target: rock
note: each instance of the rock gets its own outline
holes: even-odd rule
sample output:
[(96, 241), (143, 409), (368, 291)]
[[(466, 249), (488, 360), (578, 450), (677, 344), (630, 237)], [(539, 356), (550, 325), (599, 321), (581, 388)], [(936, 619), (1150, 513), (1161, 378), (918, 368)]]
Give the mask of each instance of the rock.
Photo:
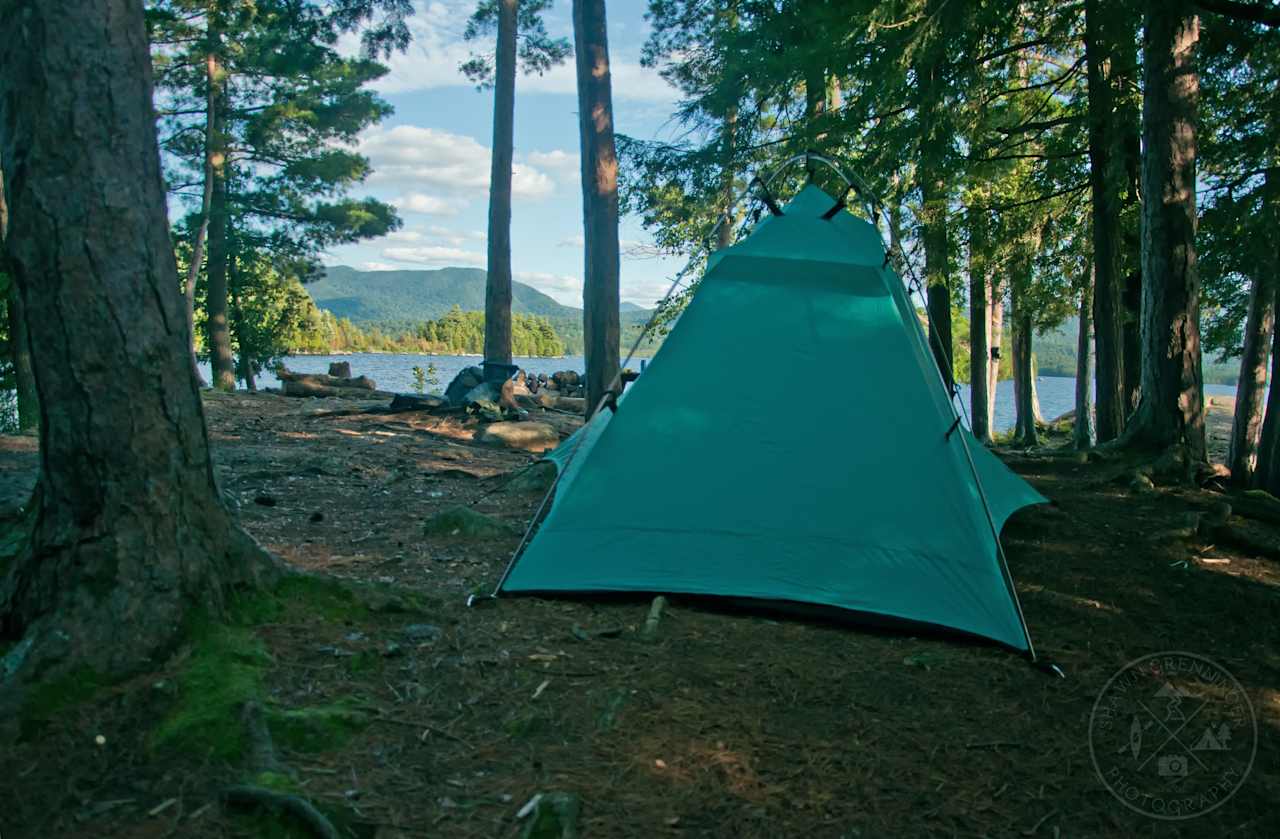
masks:
[(456, 505), (444, 509), (424, 522), (423, 530), (425, 534), (466, 539), (479, 539), (510, 535), (512, 531), (505, 523), (460, 505)]
[(446, 400), (438, 396), (411, 394), (404, 394), (396, 393), (388, 409), (394, 412), (425, 410), (432, 410), (443, 407), (448, 404)]
[(466, 405), (465, 396), (473, 389), (484, 381), (483, 369), (477, 365), (465, 368), (459, 372), (447, 387), (445, 393), (445, 399), (452, 405)]
[(1226, 483), (1230, 481), (1231, 475), (1231, 470), (1223, 464), (1217, 463), (1206, 464), (1198, 463), (1195, 469), (1195, 475), (1196, 483), (1202, 487), (1212, 482)]
[(1140, 470), (1135, 470), (1131, 477), (1130, 488), (1135, 494), (1147, 494), (1155, 492), (1155, 487), (1151, 479)]
[(559, 397), (555, 392), (545, 389), (541, 389), (538, 393), (536, 397), (538, 404), (542, 407), (551, 409), (555, 408)]
[(442, 636), (443, 632), (442, 628), (436, 625), (424, 623), (412, 624), (405, 627), (403, 633), (408, 640), (419, 643), (424, 642), (432, 642), (437, 640)]
[(256, 496), (253, 500), (255, 504), (265, 507), (273, 507), (277, 505), (277, 500), (273, 497), (264, 493)]
[(501, 385), (487, 382), (483, 382), (468, 391), (463, 397), (462, 404), (470, 405), (474, 403), (485, 402), (498, 403), (502, 396)]
[(331, 362), (329, 366), (328, 375), (330, 376), (344, 378), (352, 378), (352, 372), (350, 362), (344, 361), (342, 362)]
[(1152, 465), (1151, 477), (1163, 483), (1185, 484), (1190, 482), (1192, 474), (1186, 447), (1181, 445), (1173, 445), (1164, 451)]
[(521, 834), (521, 839), (575, 839), (579, 838), (578, 823), (581, 807), (580, 799), (576, 794), (563, 792), (551, 792), (538, 795), (533, 805), (529, 820)]
[(581, 397), (576, 397), (560, 396), (556, 401), (556, 407), (562, 410), (580, 414), (584, 414), (586, 410), (586, 399)]
[(489, 423), (495, 423), (503, 421), (505, 417), (501, 408), (497, 403), (487, 400), (477, 400), (469, 403), (469, 411), (480, 418), (483, 421)]
[(494, 422), (481, 429), (474, 438), (478, 442), (535, 452), (541, 452), (557, 447), (560, 442), (559, 435), (551, 425), (539, 422)]
[(534, 494), (541, 494), (550, 489), (556, 478), (557, 470), (555, 465), (548, 461), (539, 461), (517, 472), (504, 487), (504, 491), (513, 493)]

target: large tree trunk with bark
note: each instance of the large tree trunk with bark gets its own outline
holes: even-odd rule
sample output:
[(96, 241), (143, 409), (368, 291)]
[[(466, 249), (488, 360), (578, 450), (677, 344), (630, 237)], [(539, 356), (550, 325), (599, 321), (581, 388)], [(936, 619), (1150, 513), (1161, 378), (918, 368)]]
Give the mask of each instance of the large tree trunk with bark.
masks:
[(1004, 286), (1000, 283), (998, 278), (993, 276), (991, 281), (989, 298), (991, 330), (990, 336), (991, 356), (989, 365), (988, 408), (993, 434), (996, 427), (995, 405), (1000, 374), (1002, 348), (1004, 336)]
[(585, 245), (584, 300), (584, 332), (586, 359), (587, 411), (591, 412), (617, 383), (620, 352), (618, 202), (617, 184), (618, 166), (614, 135), (610, 73), (604, 0), (573, 0), (573, 11), (579, 111)]
[(1200, 25), (1189, 0), (1149, 0), (1145, 15), (1143, 139), (1142, 364), (1141, 397), (1123, 438), (1127, 444), (1157, 449), (1184, 444), (1192, 461), (1204, 461), (1206, 453), (1199, 317), (1199, 280), (1196, 262), (1196, 131), (1198, 84), (1194, 55)]
[[(1252, 483), (1262, 430), (1264, 398), (1266, 394), (1268, 359), (1274, 326), (1276, 289), (1280, 288), (1276, 275), (1280, 268), (1280, 248), (1271, 244), (1269, 263), (1261, 274), (1254, 277), (1251, 284), (1228, 459), (1232, 482), (1245, 488)], [(1280, 179), (1271, 168), (1267, 170), (1264, 188), (1264, 214), (1274, 224), (1280, 221)]]
[(495, 57), (495, 87), (488, 229), (486, 294), (484, 328), (484, 359), (510, 365), (512, 358), (512, 286), (511, 233), (514, 125), (514, 104), (516, 68), (518, 0), (498, 0), (497, 45)]
[[(196, 352), (194, 314), (197, 282), (204, 258), (204, 251), (209, 229), (214, 183), (214, 171), (223, 161), (218, 148), (217, 129), (218, 110), (217, 105), (217, 94), (221, 73), (217, 56), (211, 51), (206, 60), (205, 162), (203, 176), (203, 189), (199, 223), (193, 240), (191, 254), (184, 286), (186, 310), (189, 331), (192, 337), (191, 350), (192, 367), (198, 384), (204, 384), (199, 368), (198, 357)], [(208, 35), (211, 39), (215, 37), (212, 31)]]
[(1093, 297), (1096, 350), (1097, 401), (1097, 435), (1099, 443), (1115, 439), (1122, 431), (1130, 409), (1125, 403), (1123, 378), (1124, 352), (1122, 333), (1123, 312), (1122, 305), (1123, 284), (1119, 254), (1120, 203), (1117, 191), (1117, 167), (1121, 165), (1116, 147), (1119, 139), (1115, 116), (1114, 72), (1118, 49), (1113, 36), (1115, 12), (1104, 7), (1103, 0), (1085, 0), (1085, 50), (1088, 80), (1088, 134), (1092, 207), (1092, 236), (1095, 285)]
[(992, 428), (989, 393), (990, 380), (989, 376), (991, 323), (988, 295), (990, 281), (987, 275), (986, 247), (987, 243), (985, 211), (971, 209), (968, 216), (970, 237), (969, 254), (970, 326), (970, 401), (972, 432), (977, 439), (985, 444), (992, 443)]
[(1094, 361), (1091, 319), (1092, 302), (1091, 298), (1092, 286), (1087, 279), (1080, 292), (1080, 301), (1078, 315), (1077, 357), (1075, 391), (1075, 419), (1073, 431), (1073, 443), (1077, 449), (1086, 449), (1093, 445), (1094, 427), (1093, 395), (1094, 391)]
[(149, 47), (139, 0), (15, 0), (8, 4), (6, 18), (22, 24), (0, 27), (0, 162), (6, 174), (12, 215), (7, 247), (9, 262), (29, 323), (35, 379), (44, 414), (36, 491), (29, 508), (30, 539), (15, 559), (0, 569), (0, 637), (19, 641), (0, 665), (0, 707), (19, 700), (33, 678), (51, 679), (80, 671), (116, 676), (143, 668), (173, 646), (186, 615), (196, 608), (219, 614), (231, 589), (261, 583), (278, 573), (278, 565), (241, 530), (225, 508), (216, 487), (200, 400), (188, 356), (190, 342), (171, 242), (153, 117)]
[[(1273, 326), (1271, 344), (1270, 377), (1272, 385), (1268, 390), (1256, 462), (1252, 478), (1253, 484), (1275, 495), (1280, 495), (1280, 388), (1274, 385), (1280, 381), (1280, 330)], [(1280, 282), (1274, 286), (1275, 295), (1272, 300), (1272, 311), (1280, 309)]]
[(206, 345), (210, 356), (212, 385), (218, 389), (228, 391), (235, 390), (235, 368), (228, 315), (228, 265), (230, 256), (229, 225), (228, 167), (225, 127), (226, 102), (225, 87), (220, 87), (217, 96), (219, 105), (215, 110), (214, 128), (208, 135), (216, 140), (215, 149), (206, 155), (212, 164), (209, 173), (212, 181), (208, 249), (206, 293)]
[(1033, 325), (1030, 313), (1024, 311), (1024, 307), (1017, 298), (1016, 291), (1011, 311), (1013, 332), (1012, 348), (1015, 407), (1015, 419), (1014, 442), (1018, 445), (1030, 447), (1038, 444), (1037, 421), (1038, 407), (1034, 388), (1033, 349)]
[(721, 127), (721, 165), (720, 182), (721, 202), (723, 209), (723, 217), (716, 231), (716, 249), (720, 250), (730, 246), (733, 242), (735, 218), (734, 202), (735, 198), (735, 153), (738, 112), (737, 107), (730, 107), (725, 113)]

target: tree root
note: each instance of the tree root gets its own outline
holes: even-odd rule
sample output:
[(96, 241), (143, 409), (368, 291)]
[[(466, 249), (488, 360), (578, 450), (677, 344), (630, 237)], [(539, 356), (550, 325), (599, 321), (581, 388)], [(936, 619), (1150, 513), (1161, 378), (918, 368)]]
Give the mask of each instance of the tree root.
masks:
[(295, 817), (307, 827), (312, 834), (323, 839), (341, 839), (340, 834), (329, 819), (308, 801), (300, 796), (273, 791), (265, 788), (247, 785), (235, 785), (224, 789), (222, 796), (223, 800), (227, 805), (246, 807), (261, 807), (276, 811), (286, 812)]

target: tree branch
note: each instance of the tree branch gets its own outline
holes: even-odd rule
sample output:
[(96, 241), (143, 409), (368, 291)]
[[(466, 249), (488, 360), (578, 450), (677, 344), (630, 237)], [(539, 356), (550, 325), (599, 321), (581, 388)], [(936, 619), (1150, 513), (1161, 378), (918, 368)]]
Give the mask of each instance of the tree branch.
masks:
[(1237, 0), (1194, 0), (1194, 4), (1205, 11), (1217, 14), (1234, 19), (1257, 23), (1271, 27), (1280, 27), (1280, 7), (1255, 5)]

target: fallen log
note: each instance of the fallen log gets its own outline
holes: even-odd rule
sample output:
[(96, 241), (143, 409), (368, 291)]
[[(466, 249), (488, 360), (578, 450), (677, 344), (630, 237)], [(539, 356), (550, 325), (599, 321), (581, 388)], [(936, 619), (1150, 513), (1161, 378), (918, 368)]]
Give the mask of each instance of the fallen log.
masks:
[(332, 397), (363, 400), (393, 399), (396, 395), (392, 393), (358, 387), (329, 386), (306, 381), (290, 380), (282, 380), (282, 395), (293, 397)]
[(375, 381), (365, 376), (353, 377), (341, 377), (324, 374), (310, 374), (291, 371), (281, 365), (275, 371), (277, 377), (283, 382), (291, 382), (304, 383), (315, 386), (335, 388), (362, 389), (372, 391), (377, 390)]

